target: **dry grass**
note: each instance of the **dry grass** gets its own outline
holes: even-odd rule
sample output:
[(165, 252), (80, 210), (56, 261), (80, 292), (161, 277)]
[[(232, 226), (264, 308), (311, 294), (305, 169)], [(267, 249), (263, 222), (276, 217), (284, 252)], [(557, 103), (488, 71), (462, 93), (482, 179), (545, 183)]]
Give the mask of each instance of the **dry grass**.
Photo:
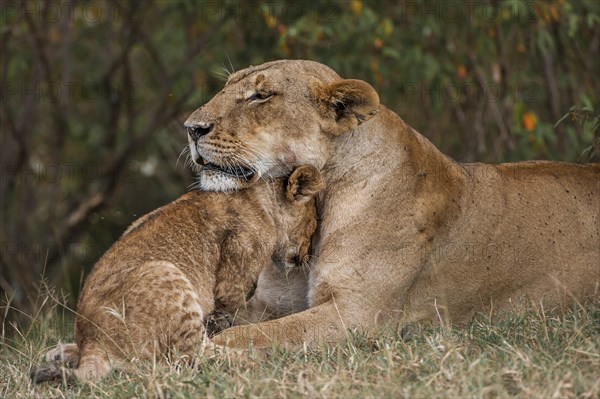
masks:
[(72, 334), (69, 317), (56, 311), (36, 315), (27, 326), (4, 324), (0, 355), (0, 397), (16, 398), (141, 397), (176, 398), (217, 397), (423, 397), (478, 397), (600, 398), (600, 301), (584, 307), (578, 307), (563, 316), (551, 316), (533, 312), (492, 323), (482, 318), (461, 329), (425, 327), (406, 341), (397, 333), (385, 333), (369, 338), (358, 335), (336, 346), (318, 349), (287, 350), (271, 349), (265, 358), (249, 354), (249, 361), (241, 362), (225, 355), (218, 358), (201, 360), (198, 369), (154, 366), (150, 364), (139, 364), (129, 371), (115, 371), (97, 384), (66, 386), (48, 384), (35, 386), (29, 382), (29, 369), (38, 363), (47, 349), (61, 340), (70, 341)]

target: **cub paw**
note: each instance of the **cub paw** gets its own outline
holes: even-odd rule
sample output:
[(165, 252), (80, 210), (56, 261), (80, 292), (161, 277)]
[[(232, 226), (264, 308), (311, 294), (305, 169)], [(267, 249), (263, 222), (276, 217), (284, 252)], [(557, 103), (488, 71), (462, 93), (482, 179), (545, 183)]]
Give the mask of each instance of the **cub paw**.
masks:
[(229, 312), (221, 309), (217, 309), (212, 312), (205, 318), (204, 323), (205, 330), (208, 338), (211, 338), (219, 333), (224, 330), (232, 326), (233, 324), (232, 318)]
[(79, 349), (76, 344), (72, 343), (66, 344), (59, 343), (57, 346), (51, 349), (46, 353), (45, 358), (46, 363), (55, 363), (63, 365), (70, 368), (74, 368), (78, 366), (79, 362), (79, 355), (80, 357)]
[(57, 382), (64, 381), (68, 383), (72, 383), (73, 379), (72, 372), (57, 364), (49, 363), (33, 368), (30, 372), (30, 377), (33, 383), (37, 384), (49, 381), (53, 382)]

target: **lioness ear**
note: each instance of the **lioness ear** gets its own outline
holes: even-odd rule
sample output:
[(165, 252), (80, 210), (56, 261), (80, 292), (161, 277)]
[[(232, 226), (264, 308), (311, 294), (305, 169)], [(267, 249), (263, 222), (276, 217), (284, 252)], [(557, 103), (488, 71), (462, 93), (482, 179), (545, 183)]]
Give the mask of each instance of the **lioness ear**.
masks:
[(324, 183), (321, 174), (315, 167), (307, 165), (298, 167), (294, 170), (288, 179), (286, 190), (286, 197), (291, 202), (299, 205), (304, 204), (314, 197), (316, 194), (324, 188)]
[(325, 116), (331, 119), (329, 123), (324, 126), (326, 132), (337, 135), (356, 128), (360, 124), (375, 116), (378, 111), (379, 103), (379, 98), (377, 93), (372, 86), (363, 81), (359, 80), (347, 79), (349, 80), (342, 80), (327, 84), (318, 84), (313, 87), (313, 94), (316, 98)]

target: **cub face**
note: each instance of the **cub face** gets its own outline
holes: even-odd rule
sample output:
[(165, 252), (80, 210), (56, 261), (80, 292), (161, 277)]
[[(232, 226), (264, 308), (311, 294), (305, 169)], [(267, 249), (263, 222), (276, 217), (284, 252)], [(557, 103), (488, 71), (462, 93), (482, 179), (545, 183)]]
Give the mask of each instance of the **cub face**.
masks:
[[(239, 270), (237, 261), (244, 256), (231, 256), (232, 260), (231, 268), (228, 273), (223, 272), (218, 278), (216, 293), (217, 310), (209, 315), (205, 323), (209, 336), (216, 334), (229, 326), (232, 314), (238, 310), (242, 311), (253, 306), (253, 302), (245, 303), (246, 294), (251, 284), (257, 280), (270, 281), (268, 276), (277, 275), (286, 275), (288, 271), (301, 268), (309, 262), (312, 237), (317, 227), (316, 194), (324, 188), (324, 182), (318, 170), (311, 166), (305, 165), (295, 169), (287, 179), (283, 179), (276, 183), (277, 198), (274, 211), (276, 215), (276, 238), (272, 249), (270, 262), (259, 262), (253, 270)], [(257, 313), (261, 310), (255, 309), (252, 313)], [(236, 306), (226, 306), (232, 303)], [(250, 320), (248, 315), (244, 319)]]
[(312, 61), (294, 60), (272, 62), (242, 70), (231, 75), (222, 91), (191, 115), (184, 124), (188, 132), (189, 149), (193, 161), (200, 169), (200, 187), (207, 191), (232, 191), (250, 186), (262, 177), (273, 178), (282, 177), (298, 165), (311, 165), (321, 170), (328, 158), (332, 138), (356, 127), (377, 113), (379, 101), (376, 91), (365, 82), (354, 80), (343, 80), (332, 70), (326, 66)]

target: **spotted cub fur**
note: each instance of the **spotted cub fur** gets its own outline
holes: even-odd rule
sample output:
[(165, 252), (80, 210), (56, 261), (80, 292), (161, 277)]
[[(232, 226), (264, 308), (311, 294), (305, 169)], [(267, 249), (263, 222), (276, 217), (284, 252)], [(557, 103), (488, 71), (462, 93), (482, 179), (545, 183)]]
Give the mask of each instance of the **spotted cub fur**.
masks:
[(206, 340), (207, 332), (203, 324), (211, 312), (234, 312), (245, 305), (246, 296), (262, 269), (278, 258), (273, 254), (286, 253), (294, 260), (307, 257), (311, 237), (317, 227), (314, 196), (323, 186), (319, 172), (314, 167), (300, 166), (287, 178), (257, 184), (245, 190), (229, 194), (197, 191), (191, 192), (137, 220), (97, 263), (87, 278), (78, 302), (74, 331), (75, 343), (57, 346), (45, 355), (48, 363), (31, 371), (34, 382), (65, 378), (83, 381), (98, 379), (112, 368), (125, 365), (133, 358), (144, 360), (191, 359)]

